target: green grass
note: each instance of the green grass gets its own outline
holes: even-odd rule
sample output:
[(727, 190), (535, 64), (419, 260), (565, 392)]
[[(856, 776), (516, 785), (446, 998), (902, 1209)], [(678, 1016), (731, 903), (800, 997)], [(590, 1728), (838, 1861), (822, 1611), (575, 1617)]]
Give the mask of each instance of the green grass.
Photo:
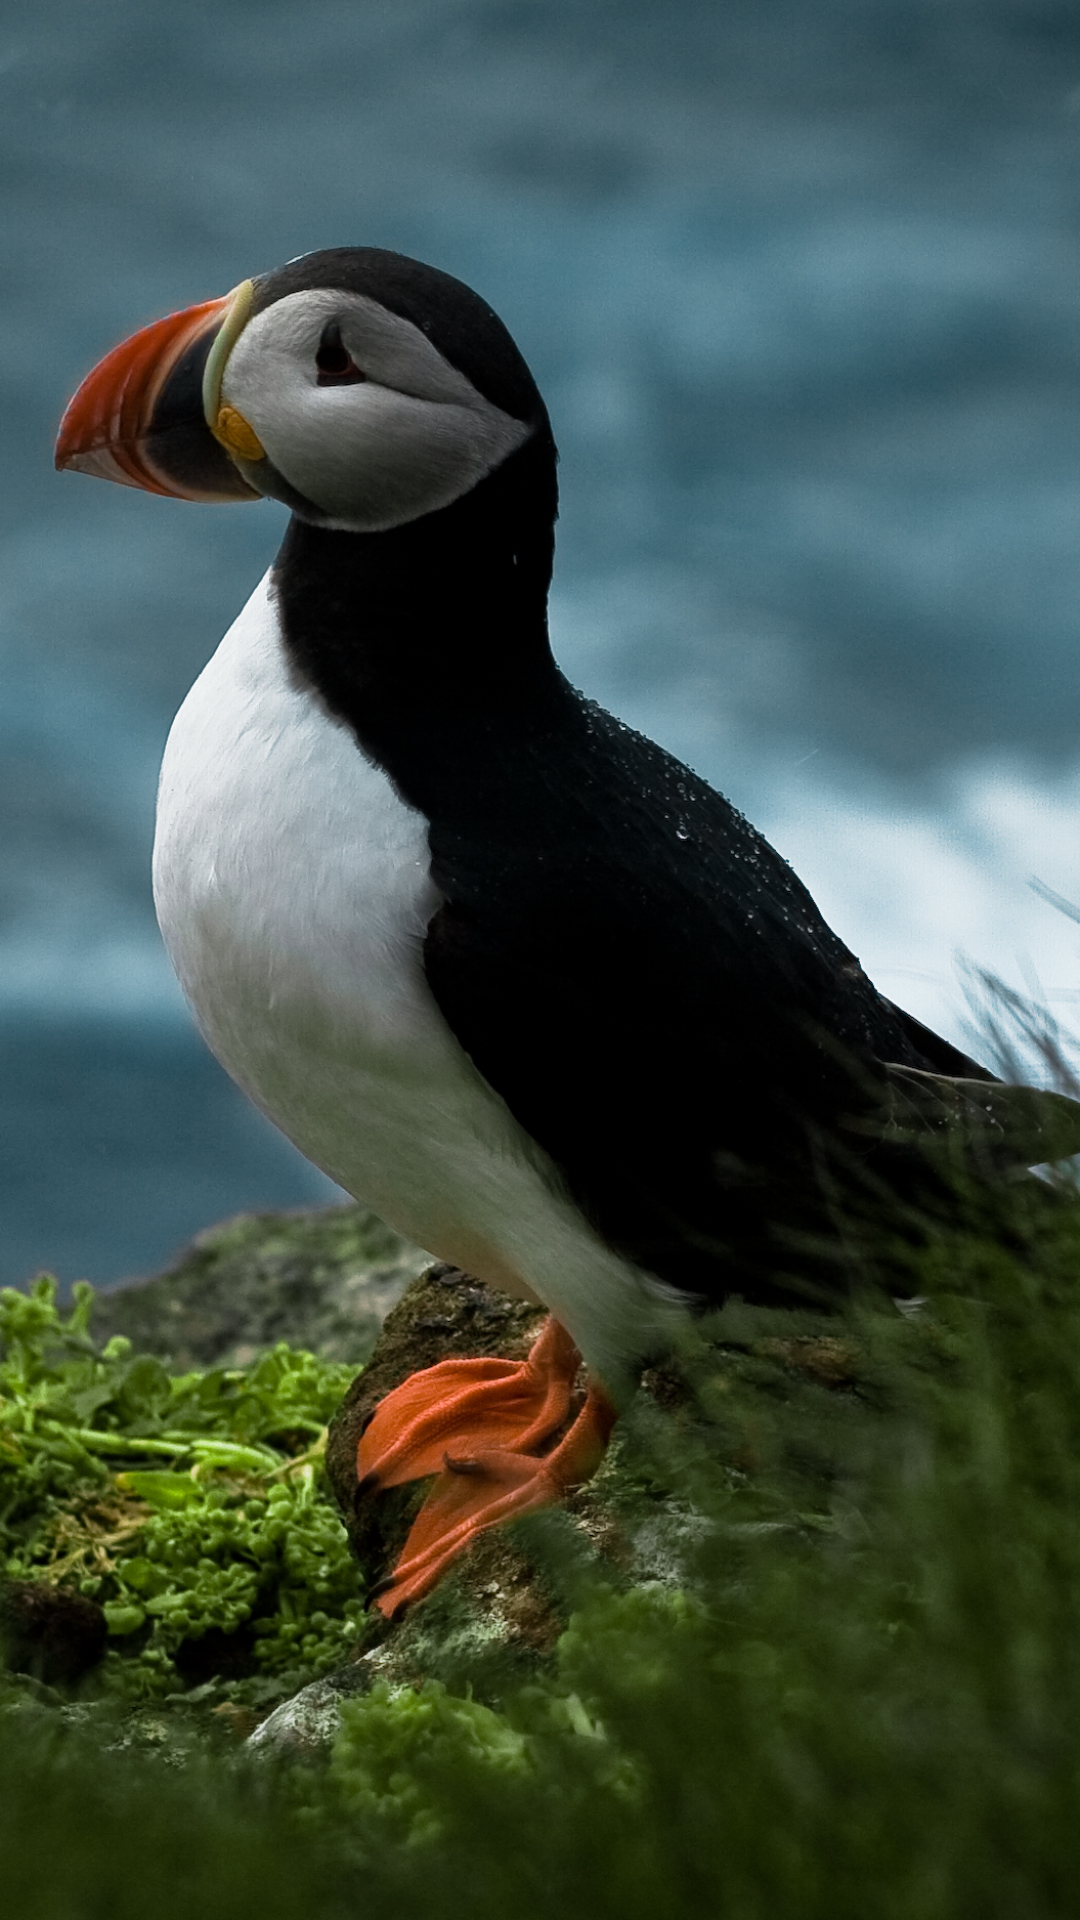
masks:
[[(13, 1692), (0, 1749), (0, 1878), (14, 1910), (57, 1920), (133, 1916), (401, 1916), (445, 1920), (510, 1913), (521, 1918), (732, 1915), (733, 1920), (1033, 1920), (1074, 1914), (1080, 1861), (1080, 1221), (1075, 1205), (1045, 1206), (1018, 1186), (991, 1220), (937, 1235), (912, 1279), (930, 1304), (910, 1320), (869, 1290), (828, 1329), (857, 1356), (847, 1380), (832, 1386), (788, 1364), (801, 1317), (727, 1312), (697, 1360), (703, 1420), (661, 1416), (644, 1404), (625, 1422), (620, 1469), (639, 1504), (686, 1509), (689, 1541), (683, 1583), (629, 1587), (574, 1550), (560, 1518), (539, 1516), (522, 1534), (576, 1609), (550, 1671), (528, 1687), (378, 1690), (347, 1705), (342, 1733), (327, 1767), (255, 1765), (238, 1746), (200, 1731), (198, 1703), (89, 1699), (70, 1709)], [(236, 1439), (295, 1459), (298, 1435), (256, 1426)], [(40, 1538), (23, 1508), (21, 1555)], [(165, 1724), (193, 1728), (186, 1745)]]

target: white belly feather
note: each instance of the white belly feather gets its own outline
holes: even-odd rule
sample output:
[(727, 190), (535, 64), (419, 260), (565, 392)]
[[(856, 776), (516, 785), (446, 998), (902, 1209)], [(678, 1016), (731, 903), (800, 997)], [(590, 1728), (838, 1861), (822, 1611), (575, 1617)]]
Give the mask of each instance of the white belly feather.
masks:
[(508, 1290), (538, 1296), (566, 1326), (592, 1365), (615, 1387), (626, 1363), (652, 1345), (675, 1305), (668, 1289), (608, 1250), (562, 1191), (556, 1172), (458, 1045), (427, 987), (422, 966), (423, 932), (440, 899), (430, 877), (426, 823), (311, 694), (290, 681), (267, 575), (182, 705), (171, 731), (162, 767), (154, 861), (154, 892), (160, 926), (178, 976), (213, 1053), (264, 1112), (327, 1174), (415, 1242)]

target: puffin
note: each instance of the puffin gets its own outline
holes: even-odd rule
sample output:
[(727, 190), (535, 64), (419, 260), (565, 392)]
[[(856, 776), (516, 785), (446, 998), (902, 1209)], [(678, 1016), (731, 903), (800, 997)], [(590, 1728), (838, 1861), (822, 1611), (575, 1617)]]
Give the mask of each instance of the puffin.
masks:
[(887, 1207), (909, 1229), (947, 1190), (938, 1148), (959, 1141), (962, 1162), (988, 1178), (1080, 1150), (1080, 1105), (1063, 1095), (1007, 1086), (878, 992), (785, 861), (724, 797), (689, 768), (574, 689), (554, 662), (546, 620), (557, 508), (556, 448), (545, 404), (510, 333), (482, 297), (444, 271), (384, 249), (345, 246), (311, 253), (135, 332), (91, 370), (62, 417), (55, 464), (183, 501), (238, 503), (273, 497), (292, 512), (280, 551), (177, 712), (161, 768), (152, 879), (159, 924), (177, 976), (211, 1051), (261, 1110), (331, 1179), (432, 1255), (549, 1311), (526, 1360), (451, 1360), (414, 1375), (380, 1403), (358, 1446), (361, 1492), (430, 1477), (431, 1489), (377, 1604), (389, 1619), (425, 1596), (478, 1532), (562, 1497), (594, 1472), (643, 1364), (679, 1339), (689, 1317), (736, 1294), (761, 1305), (837, 1300), (852, 1288)]

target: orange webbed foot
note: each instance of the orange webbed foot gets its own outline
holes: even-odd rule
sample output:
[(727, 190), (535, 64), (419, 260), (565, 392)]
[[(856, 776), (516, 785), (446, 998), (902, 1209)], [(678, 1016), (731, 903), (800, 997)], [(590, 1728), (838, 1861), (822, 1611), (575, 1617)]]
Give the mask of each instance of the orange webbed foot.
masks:
[(496, 1359), (448, 1360), (414, 1375), (381, 1402), (363, 1434), (358, 1451), (359, 1488), (368, 1491), (435, 1474), (436, 1480), (411, 1530), (391, 1578), (376, 1592), (375, 1603), (388, 1618), (430, 1592), (449, 1563), (481, 1532), (500, 1522), (556, 1502), (591, 1476), (603, 1458), (616, 1411), (598, 1386), (590, 1387), (582, 1407), (556, 1445), (551, 1444), (569, 1416), (581, 1356), (560, 1324), (549, 1318), (522, 1363)]

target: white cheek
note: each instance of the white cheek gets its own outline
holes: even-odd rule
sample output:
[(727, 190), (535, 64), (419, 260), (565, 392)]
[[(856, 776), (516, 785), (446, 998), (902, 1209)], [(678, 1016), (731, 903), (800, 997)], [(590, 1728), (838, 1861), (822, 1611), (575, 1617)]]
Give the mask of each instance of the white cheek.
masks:
[(227, 367), (222, 394), (254, 428), (272, 464), (288, 483), (336, 523), (362, 531), (383, 531), (446, 506), (466, 492), (527, 439), (530, 428), (474, 394), (472, 404), (422, 399), (372, 381), (350, 386), (321, 388), (299, 368), (292, 352), (245, 353), (242, 339)]
[(257, 429), (271, 461), (292, 485), (332, 517), (372, 531), (383, 530), (449, 504), (466, 491), (525, 437), (525, 428), (514, 436), (501, 435), (481, 413), (458, 405), (433, 404), (368, 383), (354, 388), (306, 389), (300, 407), (288, 404), (293, 395), (282, 394), (264, 406)]

